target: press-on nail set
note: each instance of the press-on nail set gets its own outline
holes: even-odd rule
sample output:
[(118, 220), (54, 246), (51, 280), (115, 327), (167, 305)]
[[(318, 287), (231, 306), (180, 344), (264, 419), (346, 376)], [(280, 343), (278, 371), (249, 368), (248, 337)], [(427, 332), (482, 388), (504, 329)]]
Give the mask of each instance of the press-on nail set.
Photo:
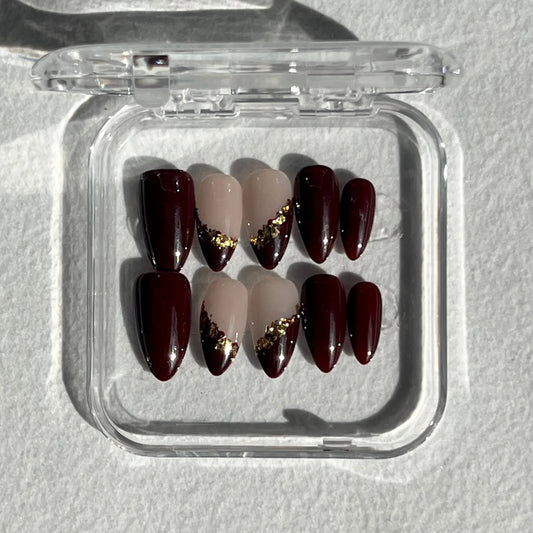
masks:
[[(96, 426), (123, 449), (152, 456), (248, 456), (370, 458), (392, 457), (411, 450), (426, 439), (441, 418), (446, 399), (446, 164), (458, 156), (454, 143), (446, 150), (441, 134), (443, 120), (416, 93), (428, 93), (450, 84), (461, 73), (457, 60), (445, 50), (413, 43), (344, 42), (90, 45), (51, 52), (35, 64), (32, 74), (36, 88), (92, 95), (65, 122), (65, 216), (72, 216), (67, 232), (66, 260), (78, 270), (64, 277), (64, 286), (74, 291), (64, 340), (74, 362), (86, 353), (88, 403)], [(69, 344), (87, 323), (87, 346)], [(86, 248), (87, 292), (78, 282)]]
[[(145, 172), (141, 179), (141, 214), (150, 259), (157, 270), (177, 272), (146, 273), (139, 276), (136, 302), (140, 342), (145, 360), (156, 378), (163, 382), (169, 380), (180, 366), (187, 347), (191, 324), (191, 289), (187, 278), (177, 273), (185, 264), (192, 242), (195, 211), (200, 246), (208, 266), (217, 273), (227, 265), (239, 241), (244, 201), (248, 234), (251, 245), (262, 266), (270, 270), (277, 266), (286, 250), (292, 229), (293, 209), (292, 189), (289, 179), (283, 172), (270, 169), (255, 170), (245, 183), (243, 199), (240, 185), (234, 177), (219, 173), (206, 176), (199, 184), (196, 208), (193, 179), (186, 171), (164, 169)], [(250, 314), (256, 354), (266, 374), (273, 379), (279, 377), (289, 362), (295, 347), (300, 319), (300, 302), (296, 287), (288, 280), (267, 278), (254, 286)], [(215, 377), (225, 372), (238, 353), (247, 315), (246, 289), (240, 282), (221, 278), (211, 283), (201, 307), (200, 330), (203, 352), (208, 369)], [(339, 193), (336, 175), (329, 167), (315, 165), (303, 168), (296, 177), (295, 200), (299, 228), (308, 253), (318, 263), (323, 263), (332, 250), (338, 231), (339, 211)], [(304, 283), (301, 304), (309, 350), (319, 369), (326, 373), (331, 371), (337, 362), (343, 347), (346, 327), (346, 305), (344, 289), (336, 277), (326, 274), (313, 276)], [(375, 192), (371, 182), (354, 177), (343, 190), (344, 215), (341, 221), (341, 232), (348, 257), (358, 258), (368, 243), (374, 218)], [(376, 285), (365, 283), (373, 287), (374, 298), (352, 298), (349, 329), (355, 355), (362, 364), (369, 363), (377, 347), (381, 325), (381, 295)], [(351, 291), (361, 294), (360, 282)]]

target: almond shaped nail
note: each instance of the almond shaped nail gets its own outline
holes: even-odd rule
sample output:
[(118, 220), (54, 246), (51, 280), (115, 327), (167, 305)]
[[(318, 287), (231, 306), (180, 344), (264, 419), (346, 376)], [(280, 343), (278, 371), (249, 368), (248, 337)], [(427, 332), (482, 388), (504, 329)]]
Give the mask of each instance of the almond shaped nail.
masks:
[(243, 189), (244, 216), (249, 239), (253, 249), (261, 265), (267, 269), (274, 269), (279, 263), (283, 256), (288, 245), (292, 228), (293, 213), (292, 202), (292, 187), (289, 179), (286, 174), (278, 170), (268, 169), (261, 169), (252, 173), (248, 178)]
[(282, 374), (291, 359), (297, 340), (300, 318), (298, 300), (298, 291), (292, 282), (278, 277), (268, 277), (254, 285), (250, 293), (249, 316), (250, 326), (255, 347), (255, 351), (265, 373), (271, 378), (277, 378)]
[(189, 340), (191, 316), (191, 292), (189, 283), (186, 277), (179, 272), (152, 272), (141, 275), (137, 281), (137, 298), (136, 305), (139, 337), (142, 351), (148, 366), (156, 378), (162, 381), (167, 381), (175, 374), (181, 363), (185, 354)]
[(324, 262), (332, 250), (337, 235), (339, 220), (339, 190), (336, 177), (333, 171), (328, 167), (320, 165), (312, 165), (302, 169), (296, 177), (294, 187), (294, 205), (296, 219), (302, 239), (311, 259), (317, 263)]
[(379, 288), (374, 284), (370, 282), (359, 282), (349, 292), (347, 303), (347, 320), (349, 337), (355, 355), (358, 361), (364, 365), (370, 362), (375, 353), (378, 346), (381, 328), (382, 314), (382, 298)]
[(195, 202), (193, 180), (187, 172), (175, 169), (163, 169), (144, 172), (141, 178), (141, 207), (144, 231), (150, 259), (157, 270), (181, 270), (189, 254), (193, 239), (195, 222), (194, 217)]
[(231, 176), (219, 173), (206, 176), (200, 183), (197, 189), (196, 202), (197, 231), (200, 244), (204, 257), (212, 270), (219, 271), (225, 267), (233, 254), (238, 243), (242, 221), (242, 190), (238, 181)]
[(339, 280), (334, 276), (326, 274), (318, 274), (307, 279), (302, 287), (301, 302), (301, 310), (302, 324), (308, 345), (315, 363), (322, 372), (327, 373), (333, 369), (338, 360), (343, 347), (346, 329), (346, 298), (344, 289)]
[(203, 300), (200, 317), (200, 334), (203, 351), (206, 363), (211, 374), (218, 376), (225, 372), (236, 356), (241, 344), (246, 325), (248, 300), (248, 294), (245, 286), (238, 281), (227, 278), (223, 278), (212, 281)]
[(358, 259), (364, 251), (371, 235), (375, 211), (376, 195), (374, 187), (370, 181), (360, 178), (356, 178), (349, 181), (345, 186), (341, 195), (340, 208), (340, 230), (343, 243), (347, 256), (352, 260)]

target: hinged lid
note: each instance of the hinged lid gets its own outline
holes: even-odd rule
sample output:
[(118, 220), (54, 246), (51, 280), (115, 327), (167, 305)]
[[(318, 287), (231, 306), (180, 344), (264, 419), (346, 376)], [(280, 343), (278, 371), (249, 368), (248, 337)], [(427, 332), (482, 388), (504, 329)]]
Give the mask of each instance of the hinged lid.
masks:
[(215, 44), (116, 44), (60, 49), (45, 56), (35, 64), (32, 73), (33, 82), (39, 89), (94, 94), (134, 95), (138, 103), (149, 108), (158, 108), (170, 103), (180, 110), (189, 107), (227, 108), (235, 103), (290, 100), (300, 104), (305, 101), (306, 106), (324, 107), (336, 102), (367, 102), (379, 94), (429, 92), (446, 85), (461, 72), (460, 65), (453, 55), (438, 48), (417, 43), (345, 42), (326, 42)]

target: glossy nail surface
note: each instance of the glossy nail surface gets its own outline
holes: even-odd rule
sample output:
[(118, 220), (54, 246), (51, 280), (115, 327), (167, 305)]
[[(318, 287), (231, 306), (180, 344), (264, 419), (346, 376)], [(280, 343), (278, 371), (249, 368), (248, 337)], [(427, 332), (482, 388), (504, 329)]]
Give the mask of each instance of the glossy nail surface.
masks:
[(374, 218), (376, 198), (375, 190), (371, 182), (364, 179), (356, 178), (349, 181), (345, 186), (341, 195), (340, 208), (340, 226), (341, 236), (347, 256), (352, 260), (354, 260), (361, 256), (369, 240), (372, 228)]
[(212, 270), (219, 271), (225, 267), (233, 254), (237, 245), (242, 221), (242, 188), (236, 179), (230, 176), (218, 173), (207, 176), (202, 180), (197, 189), (196, 200), (197, 230), (199, 240), (204, 257)]
[(189, 340), (191, 316), (191, 294), (189, 282), (185, 276), (176, 272), (150, 272), (140, 276), (137, 281), (137, 299), (136, 303), (139, 337), (142, 350), (148, 366), (156, 378), (162, 381), (167, 381), (175, 374), (181, 363), (185, 354)]
[(195, 222), (194, 217), (195, 201), (193, 180), (187, 172), (175, 169), (164, 169), (145, 172), (141, 179), (141, 207), (144, 231), (150, 259), (157, 270), (180, 270), (184, 264), (189, 254), (193, 239)]
[(259, 282), (250, 290), (249, 319), (256, 354), (266, 374), (271, 378), (277, 378), (282, 374), (291, 359), (296, 343), (299, 326), (299, 316), (298, 291), (292, 282), (276, 277), (268, 277)]
[(346, 327), (346, 298), (344, 289), (336, 276), (325, 274), (318, 274), (307, 279), (302, 287), (301, 302), (301, 309), (302, 323), (306, 339), (313, 358), (316, 364), (321, 371), (326, 373), (331, 371), (337, 362), (341, 353), (345, 337)]
[(254, 172), (247, 178), (243, 191), (244, 217), (249, 239), (253, 249), (261, 265), (268, 270), (276, 267), (282, 258), (288, 245), (292, 228), (293, 213), (292, 202), (292, 188), (289, 178), (281, 171), (270, 169), (261, 169)]
[(200, 332), (203, 351), (206, 363), (211, 374), (218, 376), (225, 372), (236, 356), (241, 344), (246, 325), (248, 300), (248, 294), (245, 286), (238, 281), (227, 278), (216, 279), (211, 283), (205, 295), (202, 305), (200, 319)]
[(380, 336), (382, 316), (382, 300), (379, 288), (374, 284), (370, 282), (359, 282), (349, 292), (347, 304), (347, 320), (349, 336), (354, 353), (358, 361), (363, 365), (369, 363), (376, 351)]
[(295, 214), (301, 236), (307, 250), (311, 258), (318, 263), (323, 263), (330, 253), (335, 241), (338, 229), (339, 217), (339, 189), (334, 172), (328, 167), (320, 165), (312, 165), (302, 169), (296, 177), (294, 188), (294, 200)]

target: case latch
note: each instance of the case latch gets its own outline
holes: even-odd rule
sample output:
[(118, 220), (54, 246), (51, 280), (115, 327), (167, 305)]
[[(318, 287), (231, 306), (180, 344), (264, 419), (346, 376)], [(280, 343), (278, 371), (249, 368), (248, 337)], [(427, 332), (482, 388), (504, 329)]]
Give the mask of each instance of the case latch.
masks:
[(159, 108), (165, 105), (170, 98), (170, 72), (168, 55), (137, 54), (133, 56), (132, 66), (133, 86), (133, 90), (135, 98), (138, 104), (148, 108)]

